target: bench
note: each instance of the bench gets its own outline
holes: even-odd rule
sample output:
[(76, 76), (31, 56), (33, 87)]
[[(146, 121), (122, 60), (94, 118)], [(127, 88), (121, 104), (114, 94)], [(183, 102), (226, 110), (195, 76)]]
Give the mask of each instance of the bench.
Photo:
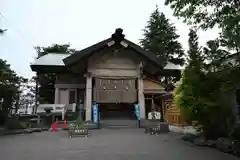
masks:
[(75, 125), (71, 125), (69, 126), (68, 137), (71, 138), (75, 135), (87, 137), (89, 136), (89, 133), (88, 128), (87, 128), (83, 126)]

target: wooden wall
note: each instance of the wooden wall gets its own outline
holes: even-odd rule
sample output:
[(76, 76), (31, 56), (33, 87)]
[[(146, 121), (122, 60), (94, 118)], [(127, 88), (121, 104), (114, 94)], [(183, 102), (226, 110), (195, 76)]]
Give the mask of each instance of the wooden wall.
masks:
[(93, 77), (94, 77), (95, 83), (93, 90), (94, 93), (93, 96), (94, 101), (101, 103), (114, 103), (118, 102), (125, 103), (133, 103), (137, 101), (137, 96), (136, 81), (140, 74), (139, 64), (140, 62), (132, 57), (133, 53), (130, 51), (123, 48), (120, 49), (108, 48), (94, 54), (93, 56), (89, 58), (88, 65), (88, 71), (91, 72)]
[(139, 76), (140, 72), (139, 68), (138, 66), (140, 62), (137, 60), (137, 56), (134, 60), (133, 53), (124, 49), (119, 50), (115, 50), (110, 48), (103, 50), (98, 53), (96, 53), (91, 57), (90, 58), (88, 64), (88, 71), (92, 73), (93, 76), (100, 77), (108, 76), (117, 77), (121, 76), (126, 77), (135, 77)]
[(172, 98), (167, 98), (169, 99), (162, 100), (162, 105), (164, 114), (164, 118), (169, 124), (177, 126), (184, 126), (185, 124), (184, 117), (179, 108), (174, 105), (173, 102)]
[(86, 79), (82, 76), (77, 76), (70, 73), (68, 74), (58, 74), (56, 75), (56, 79), (55, 84), (84, 84), (86, 83)]

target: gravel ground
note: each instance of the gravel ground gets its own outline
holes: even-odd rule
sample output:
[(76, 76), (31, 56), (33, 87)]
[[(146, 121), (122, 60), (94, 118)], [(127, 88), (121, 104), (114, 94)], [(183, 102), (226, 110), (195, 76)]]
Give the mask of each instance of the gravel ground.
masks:
[(220, 152), (216, 149), (196, 147), (189, 143), (180, 140), (180, 134), (173, 133), (158, 135), (160, 136), (146, 134), (140, 129), (103, 129), (99, 130), (91, 130), (92, 136), (87, 138), (79, 137), (75, 137), (71, 139), (67, 138), (67, 131), (53, 132), (47, 132), (35, 133), (27, 135), (20, 135), (0, 137), (0, 160), (75, 160), (97, 160), (135, 160), (133, 159), (142, 160), (154, 159), (165, 160), (239, 160), (239, 159), (230, 155)]

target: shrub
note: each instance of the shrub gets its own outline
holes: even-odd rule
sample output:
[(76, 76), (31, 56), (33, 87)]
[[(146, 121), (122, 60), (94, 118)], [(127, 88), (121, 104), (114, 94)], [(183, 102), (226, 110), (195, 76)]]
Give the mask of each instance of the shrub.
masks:
[(84, 121), (83, 121), (79, 119), (75, 121), (74, 124), (80, 126), (84, 125)]
[(6, 126), (7, 129), (13, 130), (22, 129), (26, 129), (28, 125), (28, 122), (26, 121), (18, 121), (18, 120), (14, 118), (9, 118), (11, 119), (8, 119)]
[(239, 143), (240, 141), (240, 123), (238, 122), (234, 128), (233, 132), (230, 134), (230, 137), (233, 139), (238, 141)]

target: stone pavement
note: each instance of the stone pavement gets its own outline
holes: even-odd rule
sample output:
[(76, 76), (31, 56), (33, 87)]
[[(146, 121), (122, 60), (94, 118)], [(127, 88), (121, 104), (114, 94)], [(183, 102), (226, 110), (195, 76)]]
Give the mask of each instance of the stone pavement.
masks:
[(92, 136), (88, 138), (77, 137), (71, 139), (67, 138), (67, 132), (63, 131), (54, 133), (50, 132), (35, 133), (28, 135), (5, 136), (0, 138), (0, 160), (78, 160), (128, 160), (146, 160), (150, 159), (167, 160), (240, 160), (237, 158), (232, 156), (218, 151), (214, 149), (197, 147), (190, 144), (179, 139), (180, 135), (175, 133), (164, 134), (157, 136), (144, 134), (142, 129), (101, 129), (101, 130), (92, 130)]

